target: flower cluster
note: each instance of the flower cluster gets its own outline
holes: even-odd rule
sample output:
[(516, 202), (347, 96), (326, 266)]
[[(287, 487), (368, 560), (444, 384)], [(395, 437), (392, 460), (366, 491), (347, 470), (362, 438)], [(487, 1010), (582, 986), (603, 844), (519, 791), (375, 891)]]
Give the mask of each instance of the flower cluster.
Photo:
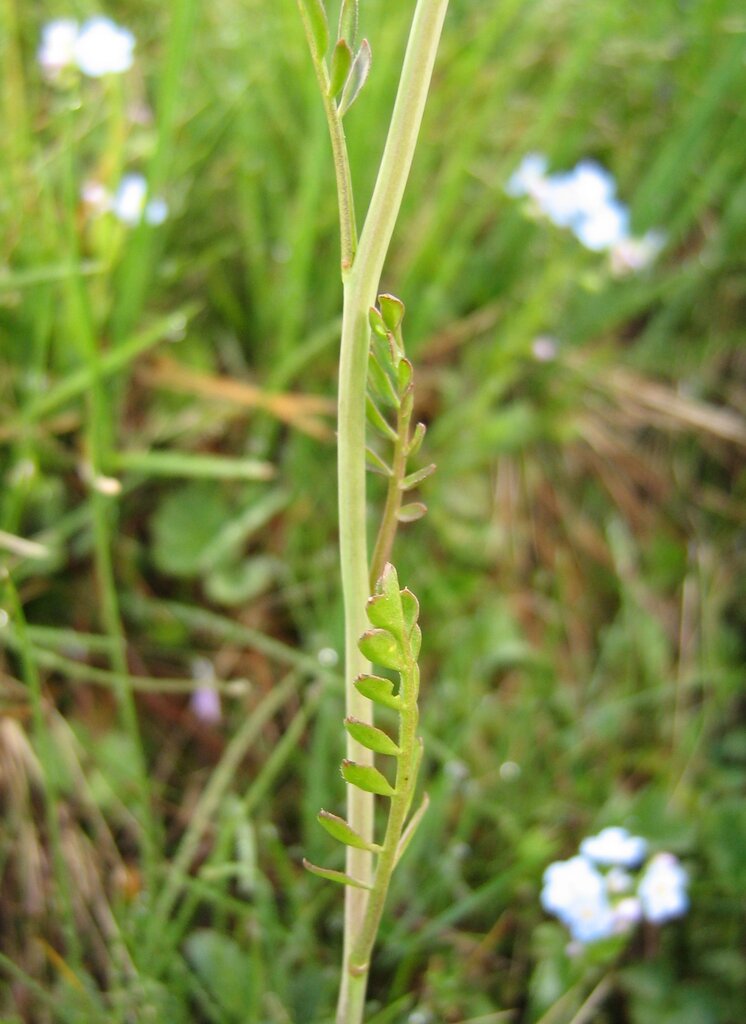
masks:
[(570, 229), (586, 248), (597, 252), (606, 251), (610, 254), (612, 270), (618, 274), (642, 269), (656, 258), (665, 241), (663, 233), (651, 230), (641, 237), (631, 236), (629, 209), (616, 197), (616, 184), (612, 175), (593, 160), (581, 160), (572, 171), (547, 175), (548, 161), (543, 154), (531, 153), (526, 155), (507, 183), (506, 192), (513, 197), (528, 197), (540, 211), (557, 226)]
[(544, 873), (541, 900), (543, 907), (566, 925), (575, 941), (584, 944), (627, 933), (642, 919), (659, 924), (684, 914), (688, 908), (688, 876), (676, 857), (669, 853), (657, 853), (646, 862), (647, 842), (620, 827), (610, 827), (582, 841), (579, 854), (569, 860), (552, 863)]
[(96, 213), (112, 212), (116, 218), (129, 227), (137, 226), (142, 220), (153, 226), (161, 225), (168, 216), (168, 205), (162, 197), (148, 198), (146, 180), (142, 175), (133, 173), (124, 175), (113, 195), (99, 182), (89, 182), (84, 185), (82, 191), (82, 199), (90, 209)]
[(133, 66), (135, 39), (131, 32), (103, 16), (95, 16), (79, 25), (77, 21), (70, 19), (57, 19), (50, 22), (43, 28), (41, 44), (37, 54), (39, 63), (46, 76), (53, 80), (69, 69), (76, 68), (86, 76), (97, 78), (110, 74), (118, 74), (129, 70)]

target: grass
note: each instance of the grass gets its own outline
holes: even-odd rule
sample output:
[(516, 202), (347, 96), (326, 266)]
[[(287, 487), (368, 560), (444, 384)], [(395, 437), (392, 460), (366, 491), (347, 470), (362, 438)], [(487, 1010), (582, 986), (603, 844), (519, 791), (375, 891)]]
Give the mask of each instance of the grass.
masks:
[[(423, 137), (383, 284), (403, 296), (427, 435), (423, 458), (439, 467), (422, 492), (431, 512), (400, 540), (396, 565), (423, 605), (423, 725), (430, 810), (396, 878), (371, 985), (371, 1022), (592, 1021), (629, 1024), (739, 1021), (746, 974), (742, 902), (746, 840), (743, 790), (744, 368), (742, 337), (746, 156), (743, 151), (746, 24), (736, 0), (638, 5), (474, 1), (452, 6)], [(4, 564), (0, 741), (1, 1013), (7, 1022), (244, 1021), (325, 1024), (334, 1001), (341, 921), (340, 893), (303, 873), (301, 857), (328, 862), (329, 846), (314, 819), (319, 806), (340, 807), (341, 681), (332, 662), (342, 634), (336, 555), (333, 408), (340, 301), (334, 192), (326, 132), (293, 3), (121, 3), (113, 15), (137, 34), (137, 67), (124, 78), (56, 88), (42, 81), (34, 56), (45, 11), (2, 0), (0, 39), (4, 130), (0, 139), (0, 551)], [(614, 970), (567, 960), (563, 933), (543, 917), (537, 901), (543, 869), (604, 823), (623, 823), (683, 857), (692, 877), (692, 911), (682, 922), (639, 936)], [(651, 270), (617, 279), (569, 234), (533, 219), (503, 191), (506, 179), (528, 150), (545, 152), (556, 170), (592, 155), (614, 173), (637, 230), (664, 228), (667, 247)], [(375, 54), (372, 79), (347, 120), (354, 175), (363, 197), (370, 194), (409, 8), (370, 0), (362, 17)], [(113, 187), (122, 170), (143, 169), (172, 210), (163, 227), (129, 229), (83, 210), (78, 188), (92, 176)], [(189, 710), (197, 657), (210, 659), (223, 704), (223, 722), (209, 726)], [(531, 356), (537, 334), (558, 339), (551, 364)]]

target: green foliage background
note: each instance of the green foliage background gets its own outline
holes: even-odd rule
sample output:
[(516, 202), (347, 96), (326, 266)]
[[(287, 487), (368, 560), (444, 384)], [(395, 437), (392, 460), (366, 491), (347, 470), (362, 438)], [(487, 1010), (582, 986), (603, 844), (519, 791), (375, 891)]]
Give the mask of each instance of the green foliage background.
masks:
[[(371, 1022), (740, 1023), (746, 986), (743, 667), (746, 360), (742, 343), (746, 293), (746, 18), (737, 0), (580, 3), (576, 0), (453, 1), (406, 206), (382, 284), (407, 302), (406, 339), (417, 370), (418, 415), (430, 426), (421, 458), (439, 467), (421, 491), (430, 515), (400, 535), (396, 566), (422, 603), (424, 770), (432, 807), (395, 879), (371, 988)], [(301, 857), (328, 862), (329, 842), (314, 820), (319, 807), (341, 808), (342, 684), (332, 655), (340, 648), (333, 415), (340, 300), (335, 196), (326, 130), (294, 3), (234, 0), (111, 3), (106, 12), (137, 34), (136, 67), (123, 78), (44, 83), (35, 58), (42, 25), (53, 16), (89, 16), (91, 5), (1, 2), (3, 117), (0, 153), (0, 527), (6, 569), (1, 659), (0, 1008), (4, 1021), (322, 1022), (330, 1019), (340, 947), (340, 892), (301, 871)], [(543, 917), (538, 900), (543, 869), (603, 824), (623, 824), (683, 858), (690, 873), (692, 910), (682, 922), (639, 935), (616, 964), (568, 959), (563, 932)], [(591, 156), (613, 172), (637, 233), (661, 227), (669, 240), (654, 268), (616, 279), (603, 260), (505, 194), (505, 180), (526, 152), (543, 151), (557, 171)], [(365, 0), (361, 20), (374, 52), (372, 76), (346, 123), (361, 209), (373, 184), (412, 4)], [(79, 188), (92, 178), (114, 188), (123, 170), (145, 171), (172, 211), (163, 227), (131, 229), (85, 211)], [(223, 699), (223, 722), (209, 726), (191, 712), (188, 695), (205, 663), (208, 658)], [(538, 362), (531, 346), (543, 334), (556, 339), (556, 359)], [(578, 1010), (599, 981), (607, 998)], [(371, 529), (380, 492), (371, 480)]]

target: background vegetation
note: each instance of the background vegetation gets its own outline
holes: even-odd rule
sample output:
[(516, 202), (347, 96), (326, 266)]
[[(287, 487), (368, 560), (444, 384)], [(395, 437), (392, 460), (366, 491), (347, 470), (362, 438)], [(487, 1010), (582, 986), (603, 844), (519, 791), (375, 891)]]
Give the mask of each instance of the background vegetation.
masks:
[[(597, 1021), (603, 1024), (737, 1024), (746, 987), (743, 665), (746, 356), (741, 342), (746, 302), (746, 20), (739, 0), (580, 3), (576, 0), (454, 1), (416, 165), (383, 285), (405, 298), (421, 415), (429, 426), (423, 457), (439, 467), (422, 492), (431, 512), (398, 540), (398, 573), (421, 597), (428, 816), (396, 878), (372, 983), (375, 1023)], [(325, 125), (295, 8), (291, 0), (121, 0), (106, 11), (137, 35), (135, 68), (124, 76), (50, 85), (35, 60), (41, 29), (50, 16), (89, 16), (89, 4), (2, 1), (0, 165), (0, 543), (6, 568), (0, 628), (0, 878), (0, 1010), (3, 1022), (323, 1022), (331, 1019), (339, 957), (342, 893), (302, 871), (300, 857), (329, 862), (331, 844), (314, 822), (318, 807), (341, 808), (342, 697), (333, 420), (340, 299), (335, 198)], [(623, 824), (681, 857), (691, 874), (691, 912), (681, 922), (639, 935), (616, 963), (567, 958), (565, 935), (537, 903), (543, 869), (604, 824)], [(605, 260), (504, 193), (507, 179), (527, 151), (546, 152), (555, 171), (591, 156), (614, 174), (637, 233), (662, 228), (668, 241), (655, 266), (617, 278)], [(412, 4), (365, 0), (362, 24), (375, 53), (372, 78), (347, 121), (355, 181), (363, 198), (372, 186)], [(144, 171), (171, 211), (163, 226), (128, 228), (80, 201), (84, 181), (114, 186), (129, 170)], [(189, 693), (213, 675), (223, 704), (219, 723), (199, 717)], [(536, 359), (535, 340), (554, 338), (554, 358)]]

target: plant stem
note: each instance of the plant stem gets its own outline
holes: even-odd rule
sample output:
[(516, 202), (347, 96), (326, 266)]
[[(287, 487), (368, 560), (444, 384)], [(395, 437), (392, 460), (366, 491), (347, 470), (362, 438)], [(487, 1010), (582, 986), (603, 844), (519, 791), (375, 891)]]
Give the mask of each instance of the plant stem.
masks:
[[(343, 266), (344, 302), (339, 384), (338, 429), (338, 481), (341, 565), (345, 618), (345, 644), (346, 714), (371, 723), (373, 706), (352, 685), (354, 678), (370, 668), (358, 648), (358, 639), (367, 627), (365, 609), (369, 593), (366, 527), (365, 462), (365, 398), (369, 337), (368, 310), (373, 303), (414, 155), (448, 0), (418, 0), (382, 161), (357, 252), (349, 270)], [(370, 894), (348, 886), (345, 892), (345, 934), (342, 982), (337, 1011), (337, 1024), (359, 1024), (363, 1017), (367, 972), (356, 969), (352, 954), (358, 949)], [(347, 789), (348, 823), (368, 841), (372, 840), (373, 796), (349, 785)], [(348, 846), (346, 872), (370, 885), (372, 872), (371, 854)], [(372, 761), (372, 753), (348, 736), (347, 757), (362, 764)]]
[(329, 75), (323, 54), (317, 52), (313, 31), (304, 4), (299, 0), (298, 7), (308, 41), (314, 68), (318, 81), (329, 130), (335, 172), (339, 211), (341, 263), (343, 273), (352, 266), (357, 248), (357, 231), (352, 181), (347, 148), (342, 119), (339, 115), (335, 99), (329, 95), (330, 83)]

